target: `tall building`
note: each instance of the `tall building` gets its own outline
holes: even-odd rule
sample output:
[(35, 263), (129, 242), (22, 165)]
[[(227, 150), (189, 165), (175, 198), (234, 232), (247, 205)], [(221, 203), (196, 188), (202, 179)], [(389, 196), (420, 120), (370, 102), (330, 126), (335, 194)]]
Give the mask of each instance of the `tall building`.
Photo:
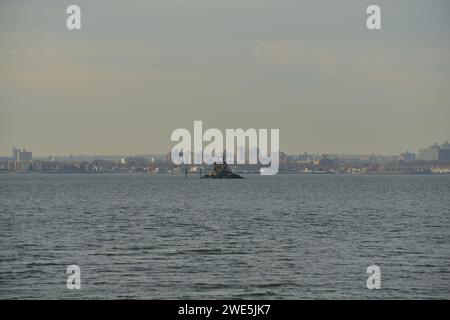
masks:
[(13, 145), (12, 150), (12, 160), (13, 160), (17, 161), (19, 157), (19, 154), (20, 150), (15, 148)]
[(14, 147), (12, 149), (12, 159), (15, 161), (31, 161), (32, 159), (32, 152), (27, 151), (24, 149), (21, 151), (18, 149)]
[(436, 142), (434, 145), (424, 149), (420, 149), (417, 158), (417, 160), (424, 161), (438, 161), (439, 159), (439, 153), (440, 147)]
[(31, 161), (32, 159), (32, 152), (26, 151), (24, 148), (23, 151), (19, 152), (19, 161)]
[(436, 142), (434, 145), (424, 149), (421, 149), (417, 158), (418, 160), (427, 161), (431, 161), (450, 162), (450, 143), (446, 142), (439, 146)]
[(439, 152), (439, 162), (441, 162), (450, 163), (450, 149), (440, 149)]

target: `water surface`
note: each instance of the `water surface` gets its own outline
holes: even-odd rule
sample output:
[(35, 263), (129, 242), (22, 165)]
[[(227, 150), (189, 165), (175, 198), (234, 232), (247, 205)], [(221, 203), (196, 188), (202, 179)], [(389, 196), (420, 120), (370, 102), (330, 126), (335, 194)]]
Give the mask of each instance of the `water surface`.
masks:
[[(193, 176), (186, 179), (180, 175), (116, 174), (0, 174), (0, 298), (42, 298), (47, 299), (70, 298), (108, 298), (155, 299), (178, 298), (206, 299), (221, 298), (291, 299), (342, 298), (450, 298), (450, 176), (403, 175), (278, 175), (273, 177), (249, 175), (244, 180), (201, 180)], [(66, 285), (66, 267), (72, 263), (81, 267), (81, 290), (67, 290)], [(366, 268), (374, 263), (381, 268), (382, 290), (368, 290)]]

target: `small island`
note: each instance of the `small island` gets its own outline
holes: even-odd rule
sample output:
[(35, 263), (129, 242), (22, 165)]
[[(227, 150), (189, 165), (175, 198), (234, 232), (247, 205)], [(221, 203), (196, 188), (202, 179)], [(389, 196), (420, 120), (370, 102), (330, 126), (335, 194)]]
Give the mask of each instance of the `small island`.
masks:
[(225, 151), (223, 157), (223, 163), (218, 165), (215, 161), (213, 171), (209, 174), (202, 176), (203, 179), (243, 179), (243, 177), (237, 174), (234, 174), (228, 166), (227, 162), (226, 164)]

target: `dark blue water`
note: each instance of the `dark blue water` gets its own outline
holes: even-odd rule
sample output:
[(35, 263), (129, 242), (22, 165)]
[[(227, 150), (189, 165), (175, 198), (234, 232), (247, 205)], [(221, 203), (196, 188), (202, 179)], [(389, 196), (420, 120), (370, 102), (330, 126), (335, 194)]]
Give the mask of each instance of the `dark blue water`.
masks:
[[(250, 175), (243, 180), (201, 180), (193, 176), (186, 180), (180, 175), (115, 174), (43, 175), (0, 174), (0, 298), (163, 298), (260, 298), (265, 299), (336, 298), (450, 298), (450, 176), (390, 175), (278, 175), (273, 177)], [(71, 263), (81, 267), (81, 290), (68, 290), (66, 269)], [(381, 268), (381, 290), (368, 290), (366, 268), (374, 263)]]

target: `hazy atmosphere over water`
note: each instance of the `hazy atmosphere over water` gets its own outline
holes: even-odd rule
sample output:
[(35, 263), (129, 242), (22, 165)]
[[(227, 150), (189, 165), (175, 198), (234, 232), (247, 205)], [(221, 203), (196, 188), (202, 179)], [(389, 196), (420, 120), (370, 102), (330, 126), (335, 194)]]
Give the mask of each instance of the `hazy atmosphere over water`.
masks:
[[(275, 318), (277, 300), (298, 299), (450, 299), (450, 0), (95, 0), (0, 0), (0, 299), (254, 299), (270, 299), (275, 301), (222, 304), (224, 311), (206, 306), (189, 307), (184, 301), (172, 301), (173, 307), (164, 306), (164, 314), (184, 316), (221, 315)], [(275, 311), (259, 313), (260, 308), (273, 306)], [(295, 316), (305, 309), (292, 304)]]
[(370, 33), (365, 26), (365, 8), (374, 1), (201, 0), (151, 1), (75, 1), (82, 8), (82, 30), (74, 32), (67, 30), (65, 9), (72, 1), (7, 1), (0, 3), (0, 155), (9, 154), (11, 146), (17, 145), (33, 150), (35, 155), (90, 154), (94, 148), (100, 154), (167, 153), (171, 147), (169, 138), (173, 129), (183, 127), (192, 128), (193, 120), (203, 120), (206, 128), (280, 128), (280, 149), (288, 152), (373, 153), (397, 153), (407, 150), (415, 151), (432, 143), (450, 139), (450, 90), (450, 38), (449, 25), (450, 1), (376, 1), (382, 8), (382, 30)]

